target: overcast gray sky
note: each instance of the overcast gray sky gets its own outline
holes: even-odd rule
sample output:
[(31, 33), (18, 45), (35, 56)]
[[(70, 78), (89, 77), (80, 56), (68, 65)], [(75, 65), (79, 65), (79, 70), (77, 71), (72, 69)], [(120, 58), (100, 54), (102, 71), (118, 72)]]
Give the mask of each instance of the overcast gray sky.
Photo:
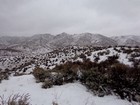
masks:
[(41, 33), (46, 33), (57, 34), (63, 32), (72, 33), (70, 34), (77, 33), (81, 33), (85, 32), (98, 33), (105, 35), (111, 36), (116, 35), (124, 35), (131, 34), (140, 35), (140, 0), (0, 0), (0, 34), (5, 35), (29, 35)]

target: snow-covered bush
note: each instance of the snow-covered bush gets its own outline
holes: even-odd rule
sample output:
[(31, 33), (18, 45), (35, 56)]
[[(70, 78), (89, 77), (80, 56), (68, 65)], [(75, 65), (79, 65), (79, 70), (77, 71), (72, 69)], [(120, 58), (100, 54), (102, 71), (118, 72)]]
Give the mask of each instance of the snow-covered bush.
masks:
[(53, 85), (53, 81), (49, 79), (45, 79), (45, 80), (42, 85), (42, 88), (47, 89), (47, 88), (51, 88)]
[(29, 94), (22, 94), (24, 95), (14, 94), (16, 95), (12, 95), (8, 97), (8, 99), (3, 96), (0, 96), (0, 105), (31, 105), (29, 101), (30, 97), (29, 98)]

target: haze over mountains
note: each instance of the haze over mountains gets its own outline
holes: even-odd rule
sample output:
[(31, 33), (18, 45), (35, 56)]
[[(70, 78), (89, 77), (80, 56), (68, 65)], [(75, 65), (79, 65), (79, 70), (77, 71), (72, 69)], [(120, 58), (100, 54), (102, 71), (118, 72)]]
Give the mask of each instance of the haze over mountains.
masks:
[(66, 33), (62, 33), (57, 35), (45, 34), (40, 34), (29, 37), (22, 37), (8, 36), (4, 36), (0, 37), (0, 49), (4, 49), (8, 48), (13, 49), (29, 51), (30, 50), (35, 51), (41, 49), (54, 49), (60, 47), (60, 48), (62, 47), (74, 45), (83, 46), (90, 46), (88, 45), (97, 46), (114, 46), (118, 45), (133, 46), (139, 46), (140, 44), (140, 36), (128, 35), (130, 36), (121, 36), (111, 37), (107, 37), (103, 35), (99, 34), (86, 33), (78, 34), (71, 35)]

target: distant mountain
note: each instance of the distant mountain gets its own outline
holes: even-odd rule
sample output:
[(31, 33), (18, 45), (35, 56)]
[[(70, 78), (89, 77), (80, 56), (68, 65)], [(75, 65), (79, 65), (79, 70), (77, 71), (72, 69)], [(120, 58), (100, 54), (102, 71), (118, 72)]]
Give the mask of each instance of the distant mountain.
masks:
[(38, 34), (40, 35), (35, 35), (31, 37), (27, 38), (29, 39), (27, 40), (22, 43), (19, 44), (22, 46), (24, 46), (25, 50), (27, 48), (34, 50), (37, 50), (41, 48), (47, 48), (47, 50), (50, 46), (48, 42), (51, 40), (53, 40), (53, 35), (47, 34)]
[(46, 34), (38, 34), (40, 35), (36, 35), (29, 37), (14, 37), (8, 36), (0, 37), (0, 49), (5, 49), (3, 48), (8, 49), (14, 49), (19, 50), (23, 52), (29, 51), (30, 52), (37, 51), (41, 50), (39, 51), (45, 51), (50, 50), (50, 46), (46, 43), (48, 43), (48, 41), (52, 40), (53, 36), (54, 35)]
[(140, 46), (140, 36), (130, 35), (126, 35), (128, 36), (120, 36), (110, 37), (118, 43), (118, 45), (132, 46)]
[(55, 47), (56, 48), (57, 47), (61, 47), (68, 46), (72, 45), (72, 43), (74, 40), (72, 36), (73, 35), (68, 34), (63, 32), (63, 33), (57, 35), (53, 37), (53, 40), (49, 41), (49, 44)]
[(140, 36), (118, 36), (109, 38), (109, 37), (104, 36), (100, 34), (85, 33), (79, 34), (73, 34), (75, 35), (68, 34), (63, 32), (63, 33), (57, 35), (45, 34), (39, 34), (29, 37), (18, 37), (6, 36), (0, 37), (0, 49), (13, 49), (25, 52), (27, 51), (32, 52), (36, 52), (34, 51), (40, 52), (38, 51), (44, 52), (44, 53), (56, 48), (60, 48), (62, 47), (74, 45), (83, 46), (90, 46), (88, 45), (97, 46), (109, 46), (122, 45), (133, 46), (140, 45)]
[(90, 45), (97, 46), (106, 46), (113, 45), (111, 46), (117, 45), (116, 41), (112, 40), (112, 39), (99, 34), (86, 33), (78, 34), (71, 35), (66, 33), (62, 33), (60, 34), (59, 34), (55, 36), (54, 36), (53, 40), (49, 42), (51, 45), (59, 47), (67, 46), (71, 45), (86, 46)]
[(108, 46), (112, 45), (113, 46), (117, 45), (116, 41), (112, 40), (112, 39), (102, 35), (98, 34), (87, 33), (83, 33), (81, 34), (73, 35), (75, 41), (73, 42), (77, 45), (86, 45), (101, 46)]
[(103, 46), (116, 45), (117, 43), (113, 40), (112, 39), (99, 34), (86, 33), (78, 34), (71, 35), (66, 33), (62, 33), (55, 36), (50, 34), (40, 34), (29, 37), (11, 37), (7, 36), (3, 37), (0, 37), (0, 46), (4, 46), (4, 47), (16, 49), (21, 50), (32, 50), (34, 51), (43, 48), (50, 49), (55, 48), (68, 46), (72, 45), (85, 46), (89, 45), (98, 46)]
[(1, 36), (0, 39), (0, 44), (6, 45), (10, 46), (8, 45), (18, 44), (23, 42), (27, 40), (29, 38), (27, 37), (23, 37), (9, 36)]

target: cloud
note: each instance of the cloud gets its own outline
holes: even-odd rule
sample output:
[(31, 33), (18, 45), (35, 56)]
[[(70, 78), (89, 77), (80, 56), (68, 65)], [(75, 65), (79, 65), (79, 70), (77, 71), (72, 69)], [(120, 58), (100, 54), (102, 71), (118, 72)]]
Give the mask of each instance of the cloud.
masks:
[(130, 34), (135, 34), (139, 35), (140, 33), (139, 29), (140, 25), (140, 20), (139, 22), (140, 14), (140, 6), (139, 8), (140, 1), (138, 0), (0, 0), (0, 33), (2, 34), (13, 35), (30, 35), (40, 33), (50, 33), (55, 34), (63, 32), (74, 33), (90, 32), (95, 33), (99, 33), (104, 34), (109, 36), (113, 35)]

